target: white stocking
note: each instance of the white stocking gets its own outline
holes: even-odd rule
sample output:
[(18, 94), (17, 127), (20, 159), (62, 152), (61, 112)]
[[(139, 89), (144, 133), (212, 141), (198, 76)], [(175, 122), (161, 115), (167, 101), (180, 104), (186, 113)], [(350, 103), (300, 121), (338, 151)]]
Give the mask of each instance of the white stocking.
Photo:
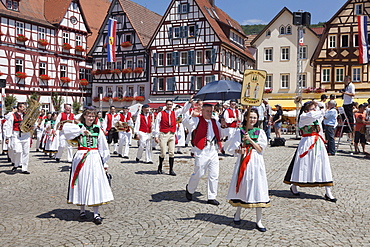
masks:
[(81, 205), (80, 208), (80, 213), (84, 213), (85, 211), (85, 205)]
[(95, 206), (93, 207), (94, 213), (94, 218), (97, 216), (99, 216), (98, 209), (99, 211), (99, 206)]
[(335, 199), (334, 198), (331, 192), (331, 186), (325, 186), (326, 191), (326, 195), (331, 199)]
[(292, 183), (291, 188), (293, 192), (294, 193), (298, 193), (297, 186), (293, 184)]
[(263, 224), (262, 223), (262, 208), (256, 208), (256, 222), (258, 227), (260, 228), (264, 228)]
[(239, 221), (241, 219), (240, 214), (241, 216), (241, 207), (237, 207), (237, 209), (235, 213), (234, 218), (235, 221)]
[(114, 152), (116, 152), (117, 151), (118, 143), (114, 143)]

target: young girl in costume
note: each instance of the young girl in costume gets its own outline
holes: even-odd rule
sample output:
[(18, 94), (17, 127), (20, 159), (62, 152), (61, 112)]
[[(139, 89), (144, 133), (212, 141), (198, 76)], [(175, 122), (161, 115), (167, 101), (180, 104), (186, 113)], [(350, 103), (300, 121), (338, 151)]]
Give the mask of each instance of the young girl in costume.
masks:
[(244, 115), (242, 126), (234, 136), (233, 145), (229, 147), (228, 151), (237, 153), (237, 159), (232, 178), (228, 192), (227, 198), (232, 206), (237, 207), (236, 213), (234, 215), (234, 224), (241, 224), (241, 208), (256, 208), (256, 229), (264, 233), (266, 230), (262, 223), (262, 208), (270, 207), (270, 201), (268, 193), (268, 188), (264, 160), (262, 154), (264, 150), (267, 146), (268, 142), (265, 132), (255, 126), (258, 120), (258, 111), (255, 109), (251, 109), (249, 120), (247, 112)]

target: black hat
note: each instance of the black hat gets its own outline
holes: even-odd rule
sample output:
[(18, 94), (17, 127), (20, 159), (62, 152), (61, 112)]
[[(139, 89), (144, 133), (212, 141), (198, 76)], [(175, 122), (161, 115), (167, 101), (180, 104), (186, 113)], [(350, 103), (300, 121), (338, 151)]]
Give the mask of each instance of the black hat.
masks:
[(122, 109), (128, 109), (128, 107), (127, 106), (123, 106)]
[(147, 104), (145, 104), (141, 107), (144, 108), (148, 108), (151, 107)]

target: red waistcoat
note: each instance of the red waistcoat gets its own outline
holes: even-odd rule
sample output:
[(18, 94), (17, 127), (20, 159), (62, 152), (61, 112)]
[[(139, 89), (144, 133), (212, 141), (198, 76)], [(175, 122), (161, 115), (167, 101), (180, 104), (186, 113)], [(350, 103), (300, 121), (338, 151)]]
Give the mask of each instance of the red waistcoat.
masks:
[(140, 122), (139, 131), (146, 133), (151, 133), (152, 116), (153, 115), (149, 114), (146, 120), (146, 117), (142, 114), (140, 114)]
[[(72, 113), (69, 114), (67, 118), (67, 115), (64, 111), (63, 113), (62, 111), (61, 116), (60, 122), (68, 120), (74, 120), (74, 114)], [(63, 126), (63, 124), (60, 124), (59, 129), (60, 130), (62, 130)]]
[(176, 119), (175, 112), (173, 111), (170, 112), (171, 116), (170, 114), (171, 120), (171, 124), (169, 121), (169, 115), (166, 111), (162, 111), (161, 114), (160, 131), (161, 132), (166, 133), (171, 132), (175, 133), (176, 131)]
[(109, 131), (110, 131), (110, 130), (112, 127), (112, 123), (113, 115), (111, 113), (107, 113), (107, 126), (106, 130)]
[[(229, 116), (229, 118), (236, 118), (234, 117), (238, 118), (239, 117), (238, 114), (239, 114), (238, 110), (234, 109), (236, 110), (236, 115), (235, 117), (234, 110), (229, 108), (227, 109)], [(226, 125), (229, 127), (236, 128), (237, 126), (237, 121), (233, 121), (233, 122)]]
[[(15, 113), (13, 113), (14, 120), (13, 125), (13, 131), (20, 131), (19, 126), (23, 119), (20, 114), (19, 115), (16, 111)], [(24, 117), (24, 114), (23, 115)]]
[[(203, 116), (201, 116), (197, 118), (199, 118), (199, 122), (197, 128), (193, 131), (192, 138), (193, 136), (192, 142), (193, 146), (194, 146), (198, 147), (202, 151), (207, 144), (207, 138), (208, 124), (206, 120), (205, 120)], [(216, 119), (211, 119), (213, 131), (220, 149), (222, 148), (222, 144), (220, 138), (219, 129), (216, 123)]]
[(131, 112), (128, 112), (126, 116), (122, 114), (120, 114), (120, 121), (123, 122), (128, 122), (131, 118), (132, 114), (131, 116)]

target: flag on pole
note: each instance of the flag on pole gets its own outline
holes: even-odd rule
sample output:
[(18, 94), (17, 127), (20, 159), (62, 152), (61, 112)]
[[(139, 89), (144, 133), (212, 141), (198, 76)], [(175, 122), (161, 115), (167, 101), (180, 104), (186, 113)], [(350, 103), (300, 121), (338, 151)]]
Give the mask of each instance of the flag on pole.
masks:
[(108, 61), (106, 62), (116, 62), (116, 56), (115, 52), (116, 48), (116, 27), (117, 21), (114, 19), (109, 19), (108, 22), (108, 36), (107, 49)]
[(300, 46), (304, 46), (304, 33), (303, 29), (300, 28), (299, 31), (299, 44)]
[(367, 16), (358, 16), (358, 32), (359, 32), (358, 36), (359, 56), (359, 63), (362, 64), (367, 64), (369, 59), (368, 58), (368, 40), (367, 21)]

